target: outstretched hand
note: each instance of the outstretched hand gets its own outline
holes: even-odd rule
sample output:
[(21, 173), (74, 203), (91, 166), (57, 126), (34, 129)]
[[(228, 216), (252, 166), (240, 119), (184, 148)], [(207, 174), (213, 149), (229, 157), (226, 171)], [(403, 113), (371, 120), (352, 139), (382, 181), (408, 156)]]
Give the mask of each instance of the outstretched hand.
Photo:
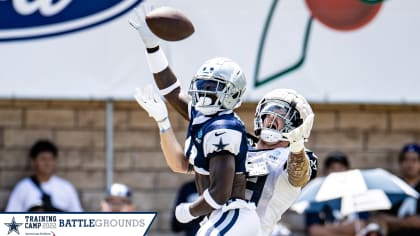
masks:
[(290, 144), (291, 151), (295, 153), (297, 153), (303, 150), (304, 149), (304, 145), (305, 139), (307, 139), (308, 138), (312, 128), (314, 119), (314, 114), (309, 114), (300, 126), (287, 133), (282, 134), (287, 138)]
[(137, 88), (136, 87), (136, 92), (134, 96), (139, 105), (146, 111), (148, 112), (149, 116), (154, 118), (158, 123), (165, 121), (168, 117), (168, 113), (167, 108), (164, 102), (161, 98), (157, 93), (153, 93), (152, 84), (151, 86), (150, 84), (145, 87), (143, 91), (141, 89)]
[(159, 45), (157, 36), (153, 34), (149, 28), (146, 23), (145, 18), (148, 12), (150, 12), (152, 7), (151, 7), (146, 3), (142, 3), (140, 9), (136, 7), (133, 11), (132, 16), (128, 19), (129, 23), (139, 34), (146, 48), (154, 48), (158, 46)]

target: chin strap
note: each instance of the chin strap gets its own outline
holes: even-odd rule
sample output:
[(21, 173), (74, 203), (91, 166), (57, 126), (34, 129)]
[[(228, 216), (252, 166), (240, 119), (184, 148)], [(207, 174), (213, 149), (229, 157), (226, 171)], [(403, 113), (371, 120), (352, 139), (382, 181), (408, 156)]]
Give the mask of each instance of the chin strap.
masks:
[(276, 143), (282, 141), (288, 141), (288, 140), (284, 138), (281, 132), (271, 129), (262, 129), (261, 132), (260, 137), (264, 142), (269, 143)]

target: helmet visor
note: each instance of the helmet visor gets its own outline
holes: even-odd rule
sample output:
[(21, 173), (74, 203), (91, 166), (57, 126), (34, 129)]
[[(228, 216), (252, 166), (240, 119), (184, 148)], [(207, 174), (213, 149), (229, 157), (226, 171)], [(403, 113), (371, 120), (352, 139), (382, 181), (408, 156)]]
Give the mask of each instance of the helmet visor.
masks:
[(282, 132), (288, 132), (292, 129), (295, 128), (292, 121), (296, 114), (295, 110), (289, 104), (285, 102), (281, 102), (277, 101), (278, 102), (268, 102), (262, 106), (260, 113), (261, 118), (265, 128), (268, 128), (278, 130)]
[(226, 85), (225, 83), (219, 80), (211, 79), (197, 79), (193, 85), (192, 84), (192, 89), (196, 91), (217, 92), (223, 91)]

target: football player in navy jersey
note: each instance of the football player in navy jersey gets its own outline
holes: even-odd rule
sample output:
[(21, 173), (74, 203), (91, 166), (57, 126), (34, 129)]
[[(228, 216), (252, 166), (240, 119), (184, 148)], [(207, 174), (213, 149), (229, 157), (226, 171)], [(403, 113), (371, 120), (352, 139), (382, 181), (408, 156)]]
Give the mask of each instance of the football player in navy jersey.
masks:
[[(298, 195), (302, 186), (316, 173), (316, 157), (304, 149), (304, 142), (309, 136), (312, 126), (314, 116), (307, 100), (292, 90), (276, 90), (265, 97), (258, 106), (255, 120), (256, 134), (260, 138), (255, 147), (246, 147), (245, 129), (232, 110), (239, 106), (241, 97), (245, 89), (245, 81), (239, 67), (231, 60), (224, 58), (215, 58), (204, 63), (197, 72), (190, 85), (189, 97), (181, 93), (180, 84), (168, 65), (164, 52), (160, 49), (156, 38), (141, 21), (141, 16), (135, 21), (130, 21), (131, 25), (138, 31), (146, 47), (146, 56), (160, 94), (185, 118), (190, 121), (184, 153), (171, 128), (166, 107), (158, 95), (153, 93), (151, 87), (144, 91), (138, 90), (136, 100), (157, 122), (160, 129), (161, 146), (168, 165), (175, 172), (186, 173), (193, 166), (199, 191), (202, 195), (197, 202), (190, 204), (179, 204), (175, 213), (178, 220), (182, 222), (188, 222), (200, 215), (209, 215), (197, 235), (208, 234), (216, 232), (222, 235), (257, 235), (256, 227), (260, 227), (259, 219), (253, 214), (252, 205), (243, 200), (248, 199), (252, 203), (257, 203), (259, 216), (262, 222), (260, 235), (269, 235), (285, 210), (289, 208)], [(245, 164), (245, 156), (248, 149), (268, 149), (263, 151), (252, 151)], [(244, 172), (248, 172), (248, 182), (246, 185)]]
[(186, 173), (193, 170), (195, 174), (196, 185), (200, 196), (194, 203), (181, 203), (175, 209), (175, 215), (178, 221), (185, 223), (189, 222), (200, 216), (207, 216), (196, 235), (258, 235), (260, 228), (259, 218), (255, 210), (255, 204), (245, 200), (246, 177), (245, 164), (248, 145), (245, 127), (233, 111), (239, 106), (246, 87), (246, 79), (240, 67), (231, 59), (220, 57), (208, 60), (200, 67), (190, 83), (188, 95), (181, 92), (180, 84), (168, 64), (165, 54), (159, 46), (157, 38), (149, 30), (142, 17), (135, 12), (137, 19), (129, 22), (138, 31), (146, 47), (146, 56), (149, 66), (160, 92), (184, 117), (190, 121), (188, 129), (184, 152), (174, 136), (166, 137), (173, 134), (165, 105), (157, 94), (153, 94), (150, 87), (143, 92), (139, 90), (136, 96), (137, 101), (157, 122), (160, 129), (161, 145), (165, 157), (174, 155), (175, 159), (167, 159), (169, 167), (175, 172)]
[[(282, 215), (293, 203), (301, 192), (301, 188), (311, 179), (316, 177), (318, 164), (318, 159), (312, 151), (304, 148), (303, 143), (309, 136), (314, 116), (308, 102), (293, 90), (285, 89), (277, 89), (267, 94), (258, 104), (255, 115), (255, 132), (259, 139), (249, 146), (246, 165), (247, 176), (246, 199), (256, 204), (261, 223), (260, 235), (270, 235)], [(174, 132), (170, 129), (164, 133), (160, 133), (162, 149), (168, 164), (175, 172), (184, 162), (181, 145), (177, 142)], [(151, 114), (155, 111), (164, 111), (167, 118), (166, 106), (158, 95), (146, 97), (139, 91), (135, 98), (143, 108)], [(291, 135), (302, 137), (303, 141), (293, 146), (289, 140)], [(146, 94), (150, 93), (150, 88)]]

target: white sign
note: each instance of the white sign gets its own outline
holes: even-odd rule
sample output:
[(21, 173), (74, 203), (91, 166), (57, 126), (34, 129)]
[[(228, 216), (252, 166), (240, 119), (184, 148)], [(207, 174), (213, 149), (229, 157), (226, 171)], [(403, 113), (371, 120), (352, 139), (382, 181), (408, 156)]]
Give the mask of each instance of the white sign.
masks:
[[(230, 57), (241, 65), (249, 81), (245, 95), (247, 101), (256, 101), (273, 88), (293, 88), (313, 102), (412, 103), (420, 103), (420, 81), (417, 74), (420, 36), (420, 16), (417, 11), (420, 7), (420, 0), (392, 1), (370, 0), (352, 1), (358, 4), (345, 5), (350, 1), (318, 1), (310, 0), (224, 1), (220, 0), (206, 1), (183, 0), (163, 1), (150, 1), (155, 6), (167, 5), (180, 9), (193, 21), (196, 31), (192, 36), (182, 41), (161, 43), (175, 72), (185, 89), (198, 67), (207, 59), (218, 56)], [(138, 35), (127, 23), (131, 10), (142, 0), (104, 1), (102, 6), (79, 0), (55, 1), (57, 6), (42, 7), (41, 0), (35, 1), (29, 6), (29, 1), (17, 0), (0, 1), (0, 15), (10, 16), (0, 18), (0, 82), (0, 98), (124, 99), (132, 100), (135, 88), (154, 82), (144, 57), (144, 47)]]

